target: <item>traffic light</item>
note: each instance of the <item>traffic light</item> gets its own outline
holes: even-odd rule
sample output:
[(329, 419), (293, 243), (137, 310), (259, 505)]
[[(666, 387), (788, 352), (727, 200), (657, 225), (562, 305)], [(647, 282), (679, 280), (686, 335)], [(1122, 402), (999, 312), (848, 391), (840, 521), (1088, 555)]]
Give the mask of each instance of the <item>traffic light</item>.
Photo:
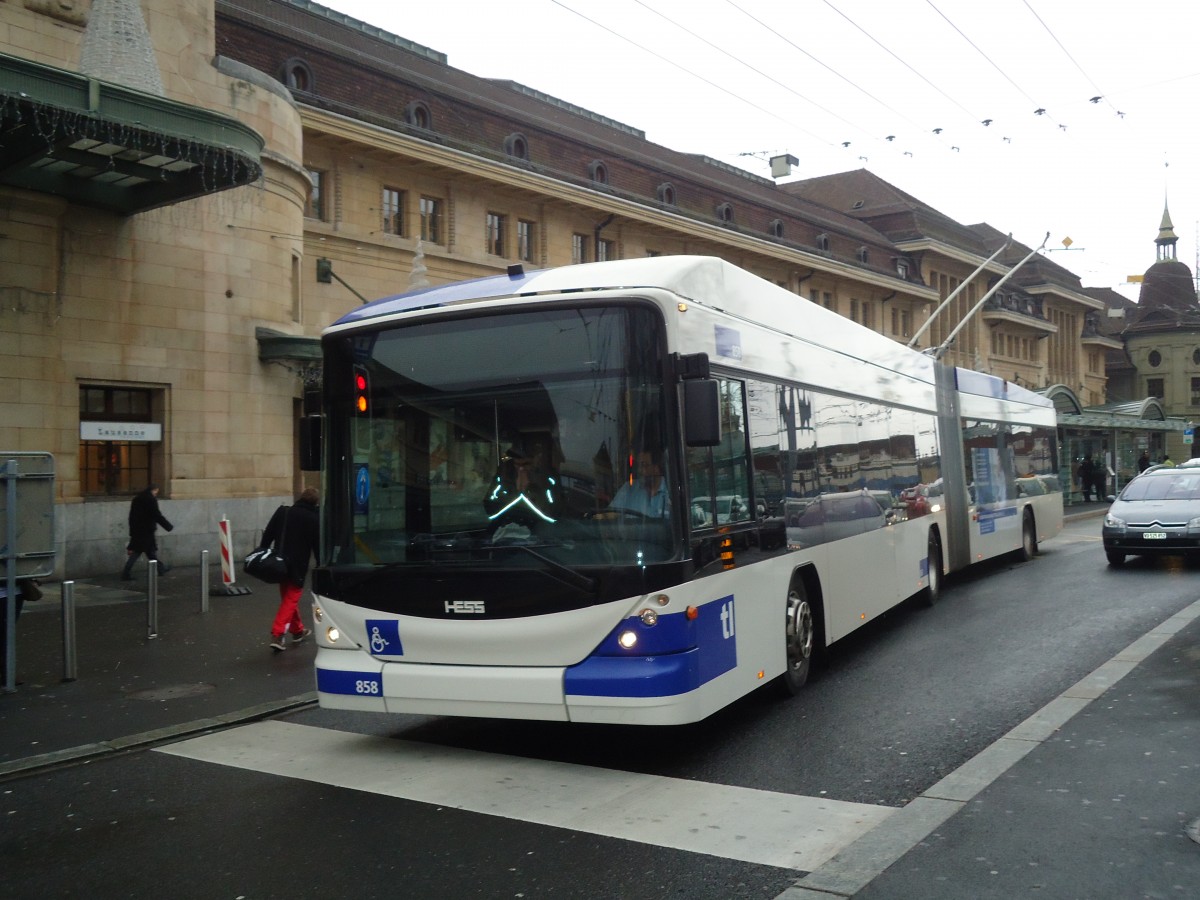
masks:
[(353, 366), (354, 410), (356, 414), (363, 415), (369, 412), (370, 403), (369, 399), (370, 391), (370, 384), (367, 369), (360, 365)]

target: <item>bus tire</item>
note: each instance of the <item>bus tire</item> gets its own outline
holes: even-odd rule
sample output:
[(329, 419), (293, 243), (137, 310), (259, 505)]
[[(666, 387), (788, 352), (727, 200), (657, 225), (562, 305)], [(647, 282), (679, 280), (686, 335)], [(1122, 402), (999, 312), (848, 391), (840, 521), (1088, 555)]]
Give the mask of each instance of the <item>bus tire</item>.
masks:
[(786, 668), (779, 680), (780, 687), (786, 696), (794, 696), (802, 689), (809, 677), (816, 648), (816, 629), (814, 611), (808, 599), (807, 590), (798, 578), (789, 591), (787, 601), (785, 634), (786, 646)]
[(932, 607), (938, 602), (942, 594), (944, 578), (944, 569), (941, 540), (937, 529), (930, 529), (928, 536), (927, 550), (928, 568), (928, 585), (920, 594), (923, 606)]
[(1028, 561), (1038, 554), (1038, 545), (1036, 529), (1032, 510), (1026, 509), (1023, 514), (1022, 531), (1022, 543), (1018, 553), (1021, 561)]

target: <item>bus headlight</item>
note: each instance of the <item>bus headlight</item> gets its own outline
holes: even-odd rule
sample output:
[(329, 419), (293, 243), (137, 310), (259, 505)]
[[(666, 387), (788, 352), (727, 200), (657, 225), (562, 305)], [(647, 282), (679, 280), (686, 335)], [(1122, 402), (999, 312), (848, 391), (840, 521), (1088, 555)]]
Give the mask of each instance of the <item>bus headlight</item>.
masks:
[(636, 644), (638, 639), (636, 634), (632, 631), (623, 631), (618, 638), (618, 642), (622, 648), (628, 650), (633, 648)]
[(314, 618), (316, 622), (322, 622), (324, 619), (324, 612), (321, 606), (317, 604), (314, 604), (313, 609)]
[(341, 636), (338, 627), (330, 625), (326, 631), (326, 639), (331, 643), (335, 643), (339, 641)]
[(658, 620), (658, 613), (654, 610), (647, 608), (639, 612), (639, 617), (642, 624), (648, 627), (654, 626)]

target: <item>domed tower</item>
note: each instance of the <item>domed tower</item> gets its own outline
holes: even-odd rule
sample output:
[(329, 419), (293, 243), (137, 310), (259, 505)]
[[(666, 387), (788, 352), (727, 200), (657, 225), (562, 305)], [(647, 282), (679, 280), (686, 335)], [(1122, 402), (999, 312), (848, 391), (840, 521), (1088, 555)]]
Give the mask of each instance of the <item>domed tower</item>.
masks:
[[(1137, 373), (1137, 379), (1142, 394), (1159, 398), (1167, 415), (1189, 419), (1200, 417), (1200, 307), (1191, 270), (1176, 257), (1177, 237), (1174, 232), (1168, 209), (1164, 203), (1164, 211), (1156, 243), (1158, 260), (1145, 272), (1137, 306), (1131, 313), (1128, 324), (1122, 333), (1127, 354)], [(1191, 447), (1173, 443), (1180, 439), (1171, 433), (1167, 449), (1174, 460), (1191, 457)]]

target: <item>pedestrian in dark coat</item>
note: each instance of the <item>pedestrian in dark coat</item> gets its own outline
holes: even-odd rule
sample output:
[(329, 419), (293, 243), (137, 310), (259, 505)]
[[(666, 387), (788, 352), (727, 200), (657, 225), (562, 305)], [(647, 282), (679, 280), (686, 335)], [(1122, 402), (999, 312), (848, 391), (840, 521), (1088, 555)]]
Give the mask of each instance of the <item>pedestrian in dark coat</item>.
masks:
[(281, 601), (271, 631), (271, 648), (276, 652), (286, 650), (288, 645), (284, 642), (286, 633), (292, 633), (292, 645), (301, 643), (312, 634), (305, 628), (298, 608), (310, 559), (316, 556), (319, 545), (319, 494), (315, 488), (305, 488), (296, 504), (290, 507), (282, 506), (274, 513), (264, 532), (260, 546), (267, 547), (272, 546), (287, 563), (288, 575), (279, 585)]
[(173, 526), (160, 512), (158, 501), (159, 485), (152, 483), (132, 498), (128, 516), (129, 541), (127, 545), (127, 559), (121, 576), (123, 580), (131, 580), (133, 566), (140, 555), (144, 553), (148, 560), (157, 560), (158, 574), (163, 575), (170, 569), (159, 556), (156, 540), (156, 529), (160, 525), (168, 532), (173, 531)]

